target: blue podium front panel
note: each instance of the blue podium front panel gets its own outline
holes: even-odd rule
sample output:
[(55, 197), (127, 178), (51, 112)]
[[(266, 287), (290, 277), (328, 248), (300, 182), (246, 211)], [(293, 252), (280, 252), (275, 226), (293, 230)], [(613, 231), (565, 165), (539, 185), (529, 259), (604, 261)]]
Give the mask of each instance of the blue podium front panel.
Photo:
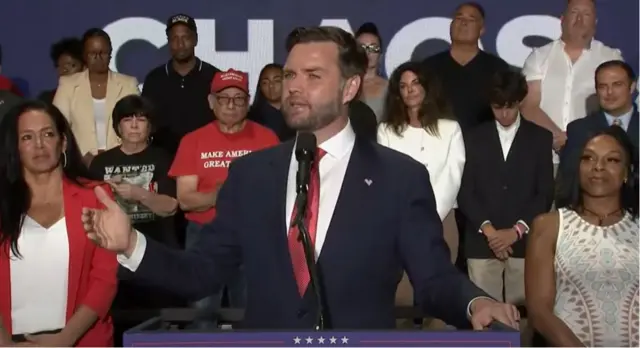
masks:
[(510, 332), (482, 331), (371, 331), (335, 332), (331, 331), (319, 332), (272, 332), (226, 331), (212, 333), (174, 332), (131, 332), (124, 334), (124, 347), (520, 347), (520, 333), (516, 331)]

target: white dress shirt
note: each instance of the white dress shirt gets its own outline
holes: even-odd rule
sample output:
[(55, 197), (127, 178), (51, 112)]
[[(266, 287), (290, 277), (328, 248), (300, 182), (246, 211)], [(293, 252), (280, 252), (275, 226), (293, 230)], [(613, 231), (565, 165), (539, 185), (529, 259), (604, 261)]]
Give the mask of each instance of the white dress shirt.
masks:
[[(565, 43), (561, 40), (556, 40), (546, 45), (534, 49), (525, 62), (523, 68), (523, 73), (528, 81), (541, 81), (541, 96), (540, 107), (554, 122), (560, 129), (565, 130), (568, 124), (574, 120), (585, 117), (588, 113), (586, 105), (588, 99), (596, 94), (594, 77), (596, 69), (601, 63), (612, 60), (623, 60), (620, 50), (611, 48), (596, 40), (592, 40), (590, 47), (584, 50), (582, 54), (574, 64), (565, 51)], [(559, 163), (559, 157), (554, 154), (554, 163)]]
[(465, 161), (465, 149), (461, 129), (456, 121), (441, 119), (438, 123), (438, 136), (429, 134), (424, 128), (408, 127), (399, 135), (384, 123), (379, 125), (377, 137), (379, 143), (409, 156), (421, 163), (428, 169), (431, 183), (439, 215), (442, 221), (456, 205), (457, 196), (460, 188)]
[(514, 123), (507, 127), (502, 126), (499, 122), (495, 121), (497, 129), (502, 150), (504, 160), (506, 161), (512, 144), (514, 140), (520, 125), (520, 116), (519, 114)]
[(68, 238), (65, 217), (47, 229), (43, 227), (30, 217), (26, 215), (18, 241), (18, 246), (21, 257), (11, 256), (10, 261), (11, 305), (12, 334), (27, 334), (60, 329), (66, 325), (66, 317), (68, 286), (69, 252)]

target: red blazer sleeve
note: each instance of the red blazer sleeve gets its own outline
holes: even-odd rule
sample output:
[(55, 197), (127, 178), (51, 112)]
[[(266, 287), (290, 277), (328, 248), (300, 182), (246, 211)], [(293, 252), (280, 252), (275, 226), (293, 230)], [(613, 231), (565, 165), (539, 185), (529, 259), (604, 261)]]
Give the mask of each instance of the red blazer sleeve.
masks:
[[(94, 245), (95, 250), (92, 257), (89, 275), (89, 279), (88, 290), (81, 304), (87, 306), (96, 312), (100, 318), (104, 318), (108, 314), (117, 291), (117, 274), (118, 264), (116, 254)], [(109, 195), (113, 198), (112, 191), (108, 185), (101, 185)], [(104, 207), (97, 199), (94, 194), (95, 204), (96, 208), (104, 209)], [(98, 183), (86, 185), (89, 187), (96, 187)]]

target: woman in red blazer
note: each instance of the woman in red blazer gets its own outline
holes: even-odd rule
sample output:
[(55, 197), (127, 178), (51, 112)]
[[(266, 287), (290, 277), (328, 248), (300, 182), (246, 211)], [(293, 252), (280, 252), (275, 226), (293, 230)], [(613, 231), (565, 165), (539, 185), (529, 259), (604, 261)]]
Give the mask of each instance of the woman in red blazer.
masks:
[(86, 237), (81, 220), (82, 207), (98, 207), (99, 203), (93, 192), (94, 182), (82, 161), (80, 152), (66, 119), (55, 107), (39, 101), (26, 101), (10, 110), (0, 124), (0, 241), (0, 337), (14, 342), (0, 342), (0, 346), (20, 342), (30, 343), (41, 346), (113, 346), (113, 326), (109, 311), (117, 286), (117, 264), (116, 255), (97, 247)]

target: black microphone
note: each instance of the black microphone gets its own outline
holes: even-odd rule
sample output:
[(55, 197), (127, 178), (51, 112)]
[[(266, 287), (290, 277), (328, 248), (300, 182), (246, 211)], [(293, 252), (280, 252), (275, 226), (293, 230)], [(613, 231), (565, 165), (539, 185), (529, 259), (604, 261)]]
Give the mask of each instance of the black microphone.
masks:
[(328, 328), (326, 321), (327, 316), (325, 312), (326, 308), (321, 286), (322, 282), (321, 275), (317, 272), (314, 247), (305, 222), (309, 183), (310, 183), (311, 169), (314, 163), (317, 145), (317, 141), (315, 135), (311, 133), (299, 133), (296, 142), (295, 154), (298, 162), (298, 170), (296, 178), (296, 190), (297, 194), (296, 201), (297, 214), (294, 218), (294, 224), (298, 227), (299, 233), (299, 240), (302, 244), (303, 249), (310, 278), (310, 282), (309, 286), (311, 286), (317, 301), (318, 311), (314, 330), (323, 330)]
[(308, 187), (310, 179), (311, 168), (314, 162), (317, 143), (316, 136), (312, 133), (299, 133), (296, 142), (295, 154), (298, 164), (298, 170), (296, 178), (296, 192), (299, 194), (304, 191), (305, 195), (308, 191)]

